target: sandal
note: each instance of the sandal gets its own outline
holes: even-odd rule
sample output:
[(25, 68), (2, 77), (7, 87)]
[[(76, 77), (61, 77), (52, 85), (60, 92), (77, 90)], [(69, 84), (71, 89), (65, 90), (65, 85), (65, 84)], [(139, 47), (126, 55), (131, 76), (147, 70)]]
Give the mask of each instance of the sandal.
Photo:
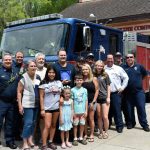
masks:
[(70, 142), (66, 142), (66, 146), (70, 148), (72, 147), (72, 144)]
[(89, 138), (88, 142), (94, 142), (94, 138), (92, 137), (93, 138)]
[(36, 150), (40, 148), (36, 145), (30, 145), (31, 150), (32, 149), (35, 149)]
[(61, 147), (62, 149), (66, 149), (67, 148), (65, 143), (62, 143)]
[(109, 136), (107, 132), (106, 131), (103, 135), (103, 139), (107, 139)]
[(48, 142), (48, 148), (53, 149), (51, 150), (56, 150), (57, 148), (57, 146), (52, 142)]
[(41, 148), (41, 150), (47, 150), (47, 146), (45, 145), (44, 144)]
[(103, 134), (101, 132), (98, 136), (99, 139), (103, 139)]

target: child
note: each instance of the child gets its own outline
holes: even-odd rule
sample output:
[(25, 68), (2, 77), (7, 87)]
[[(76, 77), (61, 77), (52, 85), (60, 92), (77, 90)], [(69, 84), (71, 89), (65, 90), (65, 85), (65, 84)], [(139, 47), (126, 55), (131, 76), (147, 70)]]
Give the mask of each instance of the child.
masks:
[[(64, 88), (62, 92), (63, 98), (64, 98), (63, 102), (64, 101), (62, 105), (60, 105), (60, 121), (59, 130), (61, 130), (61, 139), (62, 143), (61, 147), (64, 149), (65, 149), (67, 145), (67, 147), (72, 147), (72, 145), (69, 141), (69, 129), (70, 131), (72, 127), (73, 113), (73, 101), (74, 100), (70, 99), (71, 95), (71, 90), (69, 86), (64, 86)], [(65, 139), (64, 134), (66, 135), (66, 144), (64, 139), (64, 137)]]
[(75, 87), (71, 89), (72, 93), (72, 96), (74, 104), (74, 116), (73, 120), (74, 128), (74, 138), (73, 145), (76, 146), (78, 145), (77, 136), (77, 126), (80, 125), (80, 134), (79, 141), (84, 145), (88, 144), (87, 143), (86, 140), (83, 139), (83, 134), (85, 123), (85, 122), (87, 115), (88, 106), (87, 95), (87, 91), (86, 89), (82, 87), (83, 80), (83, 76), (81, 75), (77, 75), (75, 77), (75, 81), (76, 85)]

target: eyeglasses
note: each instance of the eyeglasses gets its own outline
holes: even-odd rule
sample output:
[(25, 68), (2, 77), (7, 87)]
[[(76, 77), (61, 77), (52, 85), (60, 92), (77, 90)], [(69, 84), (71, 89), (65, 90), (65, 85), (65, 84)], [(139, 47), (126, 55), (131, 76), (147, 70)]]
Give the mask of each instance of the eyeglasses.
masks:
[(126, 59), (133, 58), (133, 56), (129, 56), (127, 57), (126, 58)]

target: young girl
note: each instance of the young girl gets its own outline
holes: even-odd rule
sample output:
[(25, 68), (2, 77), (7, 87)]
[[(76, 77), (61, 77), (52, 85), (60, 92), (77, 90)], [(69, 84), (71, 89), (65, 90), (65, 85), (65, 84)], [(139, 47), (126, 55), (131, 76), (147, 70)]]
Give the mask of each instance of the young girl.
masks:
[[(95, 63), (94, 74), (98, 79), (99, 85), (99, 95), (97, 101), (97, 108), (98, 124), (100, 132), (99, 136), (97, 137), (101, 139), (104, 138), (102, 139), (107, 139), (108, 137), (108, 131), (107, 133), (109, 125), (108, 115), (110, 104), (110, 80), (108, 74), (105, 72), (104, 67), (104, 63), (101, 61), (99, 60)], [(103, 130), (104, 127), (104, 132)]]
[[(56, 75), (55, 69), (51, 66), (50, 65), (47, 69), (45, 77), (39, 88), (40, 88), (40, 95), (41, 113), (42, 117), (43, 115), (44, 121), (44, 129), (42, 133), (42, 139), (43, 143), (42, 150), (46, 150), (49, 148), (53, 149), (53, 150), (57, 149), (56, 145), (53, 142), (53, 140), (56, 128), (56, 124), (59, 116), (59, 103), (61, 92), (63, 87), (61, 81), (55, 79)], [(49, 134), (50, 134), (48, 144), (48, 148), (47, 145), (47, 139)]]
[[(71, 95), (71, 90), (69, 86), (64, 86), (64, 88), (62, 92), (63, 98), (64, 96), (64, 101), (62, 105), (60, 105), (60, 121), (59, 130), (61, 130), (61, 139), (62, 143), (61, 147), (64, 149), (67, 147), (65, 146), (70, 147), (73, 145), (69, 142), (69, 131), (72, 127), (73, 115), (73, 101), (74, 100), (70, 99)], [(66, 143), (64, 139), (66, 138)], [(65, 135), (66, 137), (63, 136)]]

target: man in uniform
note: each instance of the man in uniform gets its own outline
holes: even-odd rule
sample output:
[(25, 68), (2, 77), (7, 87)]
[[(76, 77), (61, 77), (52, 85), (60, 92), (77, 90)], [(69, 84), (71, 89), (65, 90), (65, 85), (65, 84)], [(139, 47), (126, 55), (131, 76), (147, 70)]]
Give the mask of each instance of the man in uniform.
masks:
[[(4, 122), (4, 135), (6, 142), (6, 146), (10, 148), (11, 149), (16, 149), (17, 147), (17, 146), (14, 142), (14, 108), (17, 95), (18, 75), (14, 68), (12, 66), (12, 58), (10, 54), (5, 54), (3, 57), (2, 62), (2, 66), (0, 69), (0, 131), (2, 128)], [(4, 120), (5, 118), (5, 122)]]
[(125, 98), (127, 109), (128, 117), (127, 124), (127, 128), (130, 129), (134, 127), (135, 126), (135, 122), (134, 107), (138, 108), (137, 109), (137, 112), (140, 125), (142, 126), (144, 131), (148, 132), (150, 131), (148, 123), (146, 118), (145, 101), (145, 94), (142, 86), (142, 82), (143, 78), (147, 76), (147, 72), (143, 66), (139, 64), (135, 63), (134, 55), (132, 54), (127, 54), (126, 59), (126, 65), (123, 66), (124, 70), (125, 70), (129, 77), (129, 80), (127, 88), (125, 90)]

